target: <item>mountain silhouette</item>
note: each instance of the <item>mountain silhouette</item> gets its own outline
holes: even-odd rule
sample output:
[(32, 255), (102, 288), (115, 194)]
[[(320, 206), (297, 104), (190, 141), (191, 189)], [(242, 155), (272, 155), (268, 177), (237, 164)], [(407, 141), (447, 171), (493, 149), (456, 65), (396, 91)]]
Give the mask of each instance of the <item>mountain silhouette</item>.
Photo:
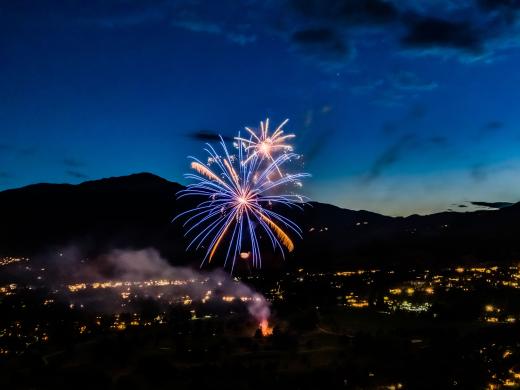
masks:
[[(24, 255), (33, 256), (72, 245), (81, 248), (85, 253), (98, 254), (116, 248), (136, 248), (155, 247), (174, 264), (200, 264), (204, 250), (185, 252), (187, 240), (183, 235), (182, 221), (171, 222), (175, 215), (195, 205), (194, 200), (186, 199), (177, 200), (175, 195), (183, 186), (149, 173), (141, 173), (132, 175), (85, 182), (77, 185), (61, 184), (38, 184), (0, 192), (0, 254)], [(268, 266), (293, 268), (338, 269), (359, 266), (367, 267), (434, 266), (520, 260), (520, 203), (496, 210), (482, 210), (470, 212), (446, 212), (423, 216), (391, 217), (367, 211), (355, 211), (313, 201), (300, 210), (288, 209), (284, 212), (299, 224), (303, 231), (303, 240), (294, 237), (296, 249), (280, 262), (280, 253), (274, 253), (265, 241), (264, 262)]]

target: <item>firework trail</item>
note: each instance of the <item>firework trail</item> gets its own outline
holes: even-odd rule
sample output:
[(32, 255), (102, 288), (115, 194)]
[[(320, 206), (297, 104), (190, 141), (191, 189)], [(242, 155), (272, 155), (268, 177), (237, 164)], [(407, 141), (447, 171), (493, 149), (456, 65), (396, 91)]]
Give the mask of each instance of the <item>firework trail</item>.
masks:
[[(234, 139), (245, 144), (245, 149), (248, 155), (248, 156), (243, 163), (246, 164), (250, 162), (253, 158), (258, 157), (262, 159), (266, 159), (271, 162), (275, 162), (275, 158), (273, 156), (280, 152), (284, 153), (293, 151), (292, 145), (285, 143), (296, 136), (293, 134), (288, 134), (284, 135), (283, 127), (289, 120), (287, 119), (280, 124), (272, 134), (269, 134), (269, 119), (267, 118), (265, 122), (261, 121), (259, 134), (255, 133), (251, 128), (245, 127), (246, 131), (250, 134), (250, 138), (246, 139), (239, 136)], [(275, 166), (280, 176), (282, 176), (282, 172), (278, 166)]]
[(237, 141), (238, 157), (229, 153), (225, 143), (221, 138), (222, 156), (208, 143), (205, 150), (208, 154), (208, 165), (193, 157), (191, 167), (195, 172), (184, 176), (194, 182), (178, 193), (178, 198), (189, 196), (199, 196), (207, 198), (195, 208), (179, 214), (175, 219), (184, 216), (188, 217), (184, 224), (187, 229), (185, 235), (194, 235), (187, 249), (193, 246), (206, 248), (206, 253), (201, 265), (211, 261), (224, 240), (228, 241), (224, 267), (231, 261), (231, 272), (234, 267), (236, 258), (241, 255), (243, 242), (248, 240), (253, 266), (261, 267), (261, 257), (257, 230), (265, 232), (275, 251), (277, 247), (284, 255), (284, 246), (290, 253), (294, 248), (293, 242), (286, 230), (301, 237), (301, 230), (294, 222), (273, 210), (272, 206), (279, 205), (301, 208), (300, 204), (306, 200), (302, 196), (294, 194), (278, 194), (289, 185), (299, 185), (302, 178), (310, 176), (306, 173), (282, 174), (280, 167), (299, 156), (293, 153), (286, 152), (276, 157), (271, 154), (271, 161), (266, 164), (260, 154), (252, 150), (239, 135)]

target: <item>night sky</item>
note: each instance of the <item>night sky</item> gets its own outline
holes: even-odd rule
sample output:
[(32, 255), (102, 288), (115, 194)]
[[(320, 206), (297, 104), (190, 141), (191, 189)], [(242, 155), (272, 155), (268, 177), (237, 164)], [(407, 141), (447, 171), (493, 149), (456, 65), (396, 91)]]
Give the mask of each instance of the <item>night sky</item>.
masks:
[(39, 182), (70, 183), (147, 171), (181, 183), (188, 164), (187, 155), (202, 155), (203, 142), (217, 134), (229, 136), (268, 117), (273, 124), (290, 117), (287, 129), (297, 134), (296, 151), (304, 154), (305, 169), (313, 175), (302, 191), (313, 199), (353, 209), (366, 209), (395, 216), (446, 210), (470, 211), (471, 201), (520, 201), (520, 1), (512, 0), (393, 0), (213, 1), (209, 0), (159, 1), (2, 1), (0, 7), (0, 190)]

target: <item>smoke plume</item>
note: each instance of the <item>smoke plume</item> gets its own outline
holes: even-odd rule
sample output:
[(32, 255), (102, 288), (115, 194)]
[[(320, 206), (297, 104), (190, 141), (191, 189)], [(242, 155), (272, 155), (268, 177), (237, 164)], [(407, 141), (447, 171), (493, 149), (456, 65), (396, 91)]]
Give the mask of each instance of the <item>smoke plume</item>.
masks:
[[(170, 265), (156, 250), (151, 248), (139, 250), (114, 250), (104, 255), (91, 259), (84, 257), (78, 248), (70, 247), (61, 251), (58, 255), (46, 256), (39, 261), (45, 263), (47, 268), (45, 282), (48, 286), (63, 291), (66, 298), (72, 302), (84, 304), (85, 308), (100, 311), (114, 311), (121, 310), (121, 292), (128, 292), (130, 297), (123, 303), (131, 307), (134, 294), (138, 294), (140, 298), (153, 299), (160, 305), (180, 303), (187, 295), (195, 303), (202, 302), (205, 298), (214, 307), (227, 304), (224, 297), (232, 297), (246, 305), (249, 313), (259, 323), (269, 318), (270, 312), (269, 303), (264, 296), (239, 280), (220, 270), (206, 271), (199, 271), (189, 267), (178, 267)], [(111, 283), (108, 288), (101, 287), (104, 283)], [(70, 286), (79, 286), (78, 290), (71, 290)]]

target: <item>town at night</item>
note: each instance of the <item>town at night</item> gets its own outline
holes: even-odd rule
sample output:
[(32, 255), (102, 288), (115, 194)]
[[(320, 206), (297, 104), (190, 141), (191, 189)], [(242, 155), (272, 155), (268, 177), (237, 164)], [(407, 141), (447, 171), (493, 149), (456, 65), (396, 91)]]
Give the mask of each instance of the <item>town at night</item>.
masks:
[(520, 61), (520, 2), (516, 0), (88, 0), (0, 0), (0, 389), (332, 389), (359, 390), (520, 389)]

